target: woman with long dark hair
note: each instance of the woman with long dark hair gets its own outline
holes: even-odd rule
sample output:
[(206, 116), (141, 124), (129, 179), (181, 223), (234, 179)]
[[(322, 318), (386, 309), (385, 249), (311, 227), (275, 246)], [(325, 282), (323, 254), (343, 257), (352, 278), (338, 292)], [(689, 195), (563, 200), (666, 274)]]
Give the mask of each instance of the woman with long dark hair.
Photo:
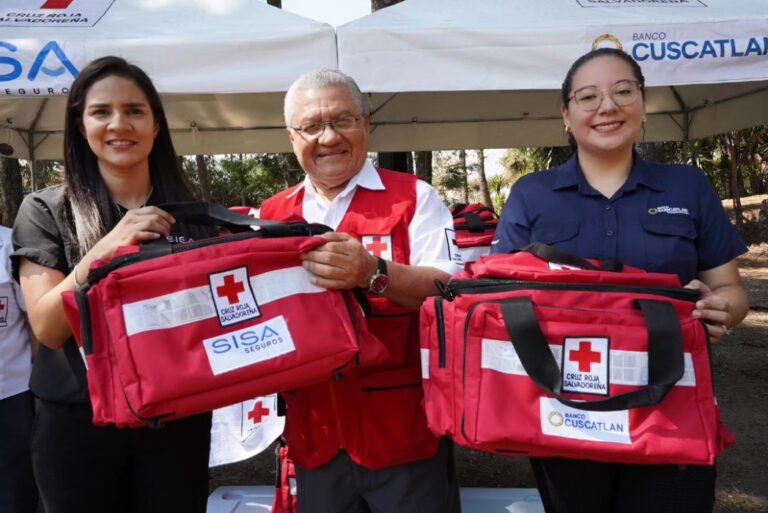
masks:
[(109, 259), (118, 247), (167, 237), (172, 243), (210, 235), (204, 231), (176, 223), (172, 216), (153, 204), (193, 199), (180, 169), (159, 95), (148, 76), (139, 68), (118, 57), (104, 57), (87, 64), (73, 83), (68, 97), (65, 121), (65, 183), (25, 197), (14, 226), (14, 273), (19, 280), (28, 309), (30, 325), (42, 345), (34, 363), (30, 386), (39, 403), (32, 441), (33, 465), (46, 513), (206, 511), (208, 453), (210, 442), (210, 413), (168, 423), (158, 429), (121, 429), (93, 426), (84, 365), (63, 312), (60, 293), (73, 290), (85, 282), (91, 262)]
[[(633, 148), (645, 124), (645, 81), (639, 65), (627, 54), (617, 49), (597, 49), (575, 60), (563, 83), (561, 113), (576, 150), (568, 162), (556, 168), (526, 176), (513, 186), (498, 227), (494, 253), (504, 253), (534, 242), (542, 242), (583, 258), (612, 259), (650, 271), (677, 274), (683, 283), (702, 292), (693, 314), (705, 323), (711, 340), (718, 341), (745, 317), (748, 307), (735, 258), (746, 250), (708, 180), (700, 170), (684, 165), (651, 163), (640, 158)], [(716, 466), (638, 465), (593, 462), (585, 452), (583, 461), (563, 458), (532, 458), (532, 465), (547, 513), (701, 513), (713, 510)]]

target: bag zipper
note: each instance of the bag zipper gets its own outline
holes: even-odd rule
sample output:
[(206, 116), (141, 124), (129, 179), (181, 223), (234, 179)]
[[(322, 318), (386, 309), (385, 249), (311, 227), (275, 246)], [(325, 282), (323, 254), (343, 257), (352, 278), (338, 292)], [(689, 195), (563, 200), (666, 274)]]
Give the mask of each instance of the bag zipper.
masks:
[(450, 282), (447, 287), (448, 298), (464, 294), (481, 294), (510, 291), (525, 290), (585, 291), (604, 292), (625, 292), (655, 295), (668, 298), (694, 302), (700, 298), (700, 293), (694, 289), (686, 289), (681, 287), (659, 286), (646, 286), (591, 284), (585, 284), (542, 282), (522, 281), (506, 279), (470, 279), (466, 280), (458, 280)]
[(444, 320), (443, 301), (443, 297), (437, 296), (434, 303), (435, 309), (435, 314), (437, 326), (438, 352), (438, 368), (442, 369), (446, 368), (446, 361), (447, 357), (446, 352), (445, 327)]

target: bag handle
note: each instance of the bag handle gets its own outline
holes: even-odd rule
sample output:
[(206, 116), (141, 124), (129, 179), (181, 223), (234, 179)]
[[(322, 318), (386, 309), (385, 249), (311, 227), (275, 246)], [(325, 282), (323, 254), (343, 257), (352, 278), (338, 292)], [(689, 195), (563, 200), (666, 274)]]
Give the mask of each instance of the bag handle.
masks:
[(500, 303), (503, 319), (514, 348), (526, 372), (540, 389), (550, 394), (563, 404), (583, 411), (616, 411), (659, 404), (684, 373), (684, 365), (682, 333), (675, 310), (669, 302), (641, 299), (635, 301), (642, 312), (648, 329), (648, 386), (640, 390), (629, 392), (604, 399), (584, 402), (562, 398), (562, 374), (536, 318), (531, 297), (519, 297)]
[(189, 224), (224, 227), (234, 232), (250, 231), (252, 226), (258, 226), (265, 235), (272, 237), (295, 236), (307, 236), (320, 234), (332, 230), (324, 225), (313, 223), (291, 222), (282, 222), (265, 220), (238, 213), (214, 203), (190, 201), (192, 202), (169, 202), (157, 206), (171, 214), (177, 221)]
[(534, 242), (516, 251), (525, 252), (529, 253), (546, 261), (580, 268), (588, 270), (618, 272), (622, 272), (624, 264), (614, 259), (599, 259), (600, 267), (596, 266), (587, 260), (565, 252), (543, 243)]

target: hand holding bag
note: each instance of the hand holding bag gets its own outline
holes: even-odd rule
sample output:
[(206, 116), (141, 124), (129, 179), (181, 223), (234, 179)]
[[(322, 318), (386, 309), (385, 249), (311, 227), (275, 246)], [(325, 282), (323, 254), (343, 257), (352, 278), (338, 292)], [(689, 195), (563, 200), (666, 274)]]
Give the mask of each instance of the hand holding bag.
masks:
[(449, 435), (459, 444), (489, 452), (543, 457), (554, 456), (629, 463), (710, 464), (734, 439), (721, 422), (713, 393), (708, 341), (705, 326), (691, 315), (699, 293), (681, 287), (676, 276), (650, 273), (613, 262), (580, 259), (537, 244), (514, 254), (484, 257), (449, 282), (442, 297), (430, 298), (421, 310), (421, 341), (425, 403), (429, 425), (435, 435)]
[(223, 226), (237, 233), (176, 245), (164, 243), (121, 248), (110, 261), (93, 263), (84, 287), (63, 295), (65, 312), (84, 354), (95, 424), (134, 427), (195, 414), (253, 397), (298, 388), (326, 380), (342, 367), (357, 364), (361, 355), (370, 362), (384, 357), (387, 349), (366, 329), (361, 309), (348, 291), (331, 291), (311, 284), (308, 272), (302, 268), (299, 255), (326, 242), (313, 235), (330, 230), (322, 225), (262, 221), (237, 214), (217, 205), (191, 203), (159, 206), (182, 222)]

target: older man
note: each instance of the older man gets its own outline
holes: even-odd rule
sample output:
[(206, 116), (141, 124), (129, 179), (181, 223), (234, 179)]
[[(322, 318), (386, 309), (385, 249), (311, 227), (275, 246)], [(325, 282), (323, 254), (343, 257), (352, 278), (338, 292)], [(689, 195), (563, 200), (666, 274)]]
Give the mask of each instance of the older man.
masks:
[(303, 255), (303, 263), (317, 285), (332, 289), (367, 289), (372, 311), (367, 320), (368, 326), (388, 347), (390, 359), (378, 366), (348, 370), (332, 381), (284, 395), (288, 408), (285, 434), (290, 454), (297, 467), (298, 500), (300, 513), (369, 512), (394, 513), (423, 512), (445, 513), (460, 510), (450, 444), (434, 437), (427, 427), (423, 409), (418, 338), (418, 307), (427, 296), (437, 294), (435, 280), (445, 281), (459, 266), (450, 258), (456, 252), (446, 231), (452, 227), (452, 217), (432, 187), (413, 176), (375, 168), (367, 158), (370, 120), (366, 102), (354, 80), (338, 71), (325, 70), (301, 76), (289, 89), (285, 98), (285, 114), (288, 136), (306, 176), (304, 182), (266, 200), (260, 209), (262, 218), (279, 220), (297, 216), (333, 227), (326, 244)]

